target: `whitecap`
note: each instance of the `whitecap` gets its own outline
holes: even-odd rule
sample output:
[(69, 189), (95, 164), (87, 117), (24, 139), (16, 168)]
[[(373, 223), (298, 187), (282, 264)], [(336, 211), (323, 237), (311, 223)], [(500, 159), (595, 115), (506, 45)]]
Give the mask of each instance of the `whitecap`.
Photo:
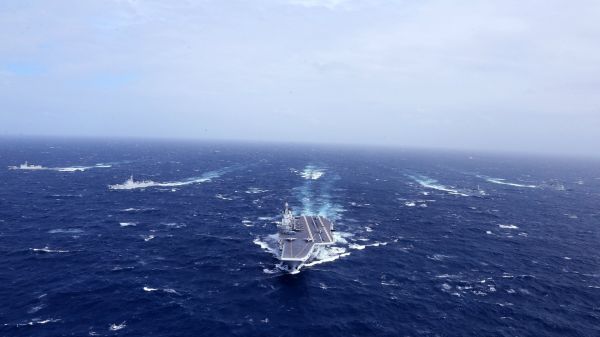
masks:
[(254, 187), (250, 187), (245, 193), (250, 194), (258, 194), (268, 192), (268, 190), (266, 190)]
[(499, 224), (498, 227), (505, 229), (518, 229), (519, 227), (513, 224)]
[(53, 229), (48, 231), (48, 233), (53, 234), (79, 234), (84, 232), (83, 230), (74, 228), (64, 229), (61, 228), (57, 229)]
[(44, 308), (44, 305), (42, 304), (35, 306), (31, 308), (27, 311), (30, 314), (32, 314), (37, 312), (43, 308)]
[(168, 227), (178, 229), (183, 228), (187, 226), (185, 223), (165, 223), (164, 225)]
[(47, 246), (43, 248), (31, 248), (29, 249), (35, 252), (54, 253), (67, 253), (70, 251), (66, 250), (61, 250), (51, 249)]
[(143, 289), (143, 290), (147, 292), (151, 292), (159, 290), (160, 289), (155, 288), (151, 288), (151, 287), (144, 286)]
[(415, 202), (411, 201), (407, 201), (409, 202), (405, 202), (404, 205), (408, 207), (412, 207), (416, 206)]
[(148, 236), (143, 236), (144, 240), (145, 241), (147, 242), (155, 238), (155, 236), (153, 235), (146, 235)]
[(227, 197), (221, 194), (217, 194), (214, 196), (218, 199), (230, 201), (235, 199), (231, 198), (233, 197)]
[(125, 227), (136, 226), (136, 223), (130, 222), (121, 222), (120, 225), (121, 227)]
[(110, 331), (117, 331), (122, 329), (126, 327), (126, 323), (125, 321), (120, 324), (116, 324), (116, 323), (110, 325), (109, 328)]
[(374, 247), (385, 246), (389, 243), (387, 242), (374, 242), (376, 243), (365, 245), (368, 247)]
[(431, 260), (440, 261), (447, 260), (445, 259), (451, 258), (451, 256), (440, 254), (434, 254), (433, 256), (429, 256), (428, 254), (427, 258)]
[(456, 279), (462, 278), (461, 277), (460, 275), (450, 274), (440, 274), (442, 275), (437, 275), (434, 277), (439, 278)]
[(155, 211), (158, 209), (154, 208), (148, 208), (145, 207), (141, 208), (130, 208), (122, 209), (121, 212), (133, 212), (131, 213), (140, 212), (144, 212)]
[(18, 327), (23, 326), (42, 325), (44, 324), (58, 322), (62, 320), (60, 319), (56, 319), (52, 318), (41, 320), (43, 319), (36, 318), (26, 323), (19, 323), (15, 325)]

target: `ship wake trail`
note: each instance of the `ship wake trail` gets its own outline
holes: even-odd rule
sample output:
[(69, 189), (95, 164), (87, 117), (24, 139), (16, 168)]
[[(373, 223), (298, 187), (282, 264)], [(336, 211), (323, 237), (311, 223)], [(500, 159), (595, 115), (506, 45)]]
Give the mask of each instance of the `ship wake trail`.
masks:
[(304, 215), (318, 215), (323, 216), (332, 220), (339, 220), (344, 210), (342, 206), (332, 201), (332, 191), (335, 182), (340, 179), (338, 175), (329, 173), (325, 176), (325, 168), (320, 167), (313, 165), (307, 165), (300, 175), (305, 179), (302, 185), (294, 189), (295, 195), (302, 205), (301, 212)]
[(439, 191), (445, 192), (452, 195), (456, 195), (465, 197), (474, 196), (480, 196), (485, 195), (485, 192), (481, 190), (472, 190), (457, 188), (453, 186), (449, 186), (441, 184), (437, 180), (423, 175), (415, 174), (407, 174), (406, 176), (414, 181), (423, 187)]
[(506, 181), (506, 179), (502, 178), (497, 178), (489, 177), (481, 175), (477, 175), (477, 177), (485, 180), (490, 183), (501, 185), (505, 185), (509, 186), (525, 188), (535, 188), (539, 187), (537, 185), (529, 184), (518, 183)]

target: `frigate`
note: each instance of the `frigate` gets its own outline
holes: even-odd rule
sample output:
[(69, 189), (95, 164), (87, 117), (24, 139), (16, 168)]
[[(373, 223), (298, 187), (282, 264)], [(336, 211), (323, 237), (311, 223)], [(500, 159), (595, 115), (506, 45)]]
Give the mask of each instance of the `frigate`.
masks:
[(9, 166), (9, 169), (16, 170), (42, 170), (45, 168), (39, 165), (30, 165), (27, 161), (23, 164), (18, 165), (20, 166)]
[(332, 221), (322, 216), (316, 215), (304, 215), (294, 216), (288, 204), (286, 202), (281, 223), (278, 224), (279, 258), (283, 266), (289, 273), (297, 273), (303, 265), (312, 258), (316, 250), (321, 246), (325, 246), (334, 244), (334, 237), (332, 231), (334, 231), (334, 225)]

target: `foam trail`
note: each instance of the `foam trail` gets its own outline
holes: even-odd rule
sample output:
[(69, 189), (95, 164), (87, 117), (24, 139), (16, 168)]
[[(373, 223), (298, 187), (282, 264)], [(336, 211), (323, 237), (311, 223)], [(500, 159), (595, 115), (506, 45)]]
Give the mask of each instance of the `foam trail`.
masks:
[[(339, 177), (329, 175), (330, 179), (315, 181), (317, 179), (307, 179), (304, 184), (296, 188), (295, 189), (298, 198), (302, 204), (302, 209), (301, 214), (306, 215), (320, 215), (336, 221), (340, 218), (340, 214), (346, 210), (340, 205), (336, 204), (331, 201), (331, 195), (330, 191), (335, 180), (339, 179)], [(307, 168), (314, 168), (310, 164)]]
[(81, 166), (65, 167), (61, 167), (51, 168), (51, 170), (53, 170), (61, 172), (81, 172), (92, 169), (99, 168), (111, 168), (112, 166), (113, 165), (105, 164), (97, 164), (93, 166)]
[(478, 177), (483, 179), (491, 183), (502, 185), (506, 185), (515, 187), (530, 188), (535, 188), (539, 187), (537, 185), (527, 184), (523, 184), (511, 182), (506, 181), (506, 179), (500, 178), (495, 178), (484, 176), (478, 175)]
[(437, 180), (421, 175), (406, 175), (410, 178), (424, 187), (433, 189), (446, 192), (453, 195), (458, 195), (467, 197), (471, 195), (469, 195), (451, 187), (439, 184)]
[(109, 189), (114, 190), (124, 190), (141, 189), (153, 187), (176, 187), (202, 183), (211, 181), (213, 179), (220, 177), (226, 171), (222, 170), (223, 171), (211, 171), (206, 173), (199, 177), (190, 178), (185, 180), (180, 181), (168, 182), (155, 182), (151, 180), (135, 181), (132, 175), (128, 180), (121, 184), (109, 185)]

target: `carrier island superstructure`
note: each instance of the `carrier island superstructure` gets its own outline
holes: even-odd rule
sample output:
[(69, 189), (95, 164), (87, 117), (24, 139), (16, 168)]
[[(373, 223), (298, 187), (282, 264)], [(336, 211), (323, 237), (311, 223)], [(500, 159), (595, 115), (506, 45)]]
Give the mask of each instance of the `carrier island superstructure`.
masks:
[(298, 272), (301, 267), (311, 258), (316, 249), (320, 246), (325, 246), (334, 244), (334, 238), (332, 233), (334, 225), (332, 221), (322, 216), (316, 215), (306, 215), (294, 216), (286, 202), (281, 223), (278, 226), (279, 258), (286, 270), (291, 273)]

